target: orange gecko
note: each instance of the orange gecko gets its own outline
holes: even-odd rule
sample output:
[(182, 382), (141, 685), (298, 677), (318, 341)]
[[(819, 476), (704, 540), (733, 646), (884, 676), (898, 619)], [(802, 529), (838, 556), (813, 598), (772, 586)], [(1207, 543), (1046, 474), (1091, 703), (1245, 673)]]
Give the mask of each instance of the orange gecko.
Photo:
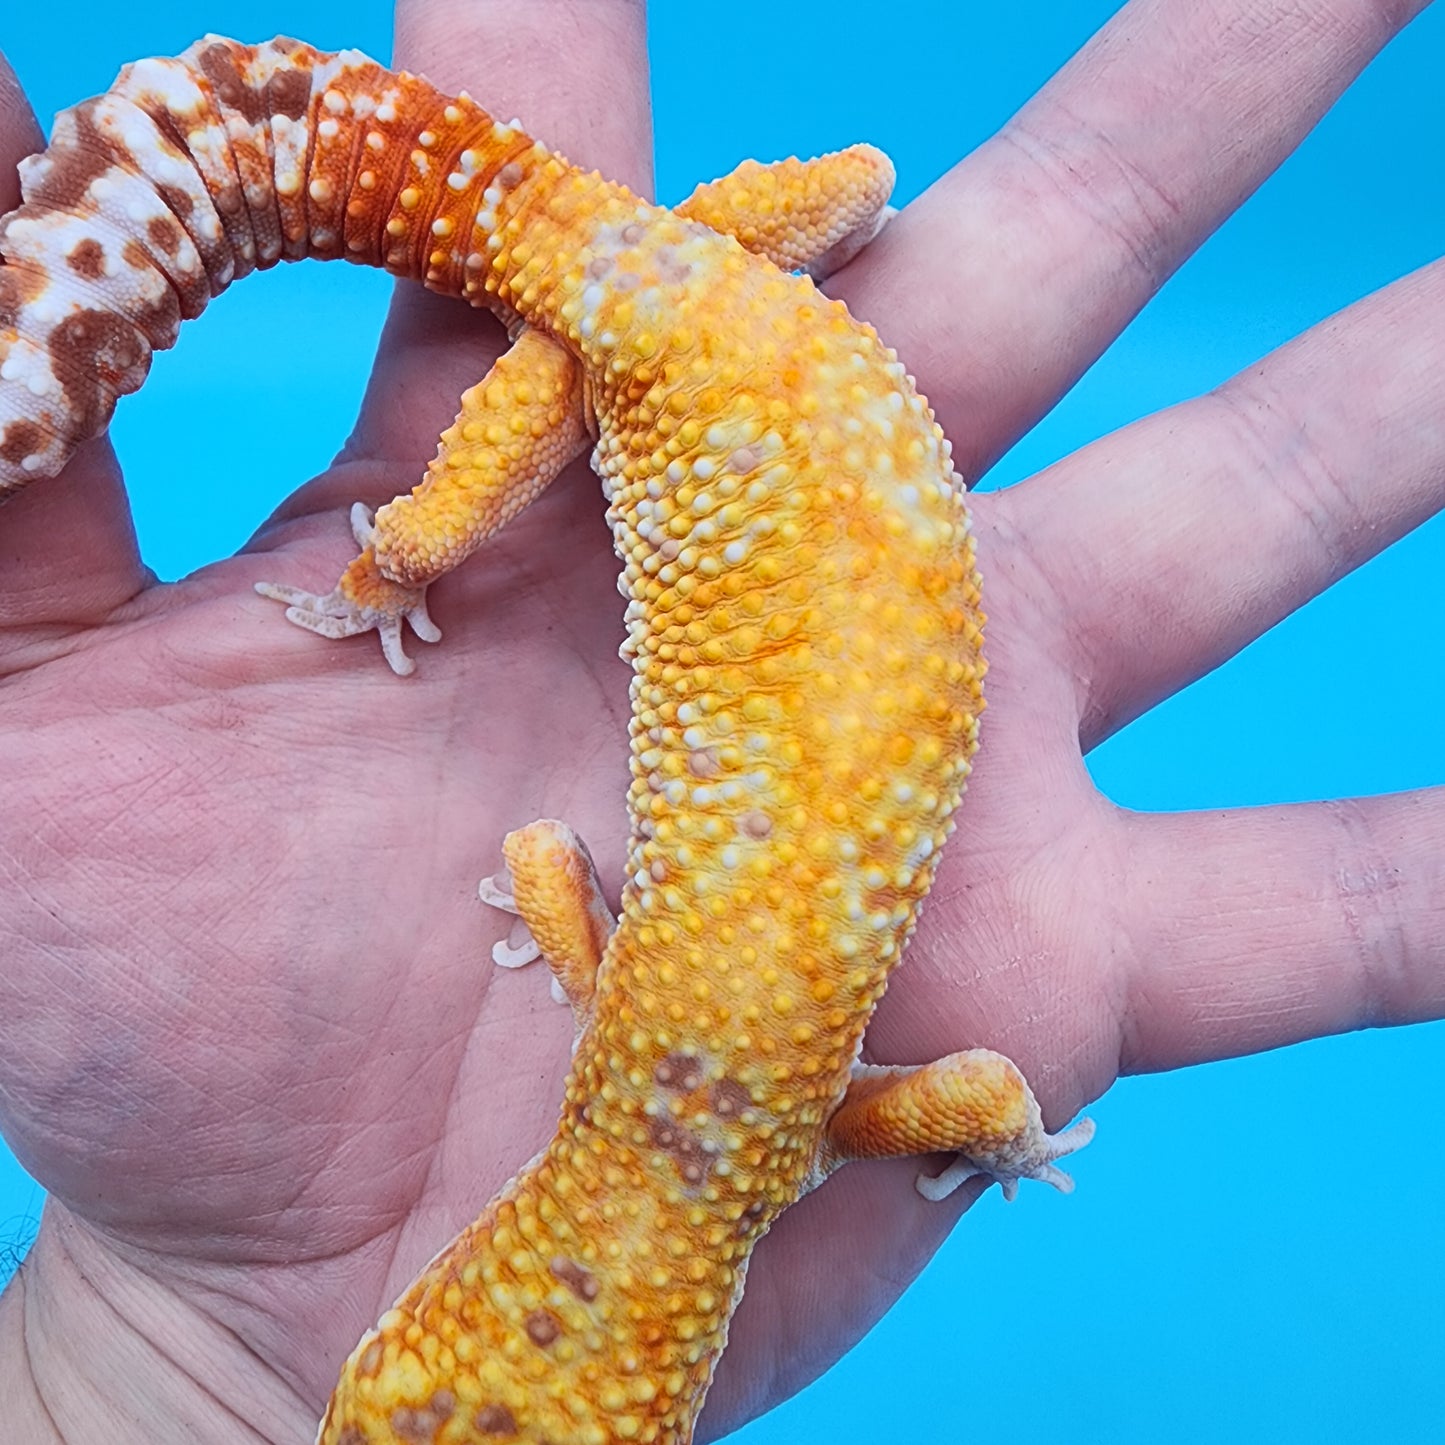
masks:
[(506, 838), (506, 871), (481, 892), (526, 925), (497, 961), (546, 960), (577, 1021), (578, 1039), (555, 1138), (430, 1264), (346, 1360), (319, 1434), (324, 1445), (599, 1445), (690, 1441), (756, 1243), (779, 1213), (849, 1159), (948, 1150), (956, 1161), (920, 1189), (939, 1198), (973, 1175), (1072, 1186), (1053, 1161), (1087, 1141), (1088, 1121), (1050, 1137), (1028, 1086), (1008, 1059), (977, 1049), (916, 1069), (860, 1066), (862, 1034), (919, 917), (977, 746), (984, 665), (979, 583), (962, 487), (940, 428), (896, 355), (813, 283), (864, 245), (885, 218), (892, 167), (869, 146), (806, 163), (746, 164), (670, 211), (571, 165), (513, 124), (350, 51), (327, 55), (287, 39), (252, 48), (209, 36), (178, 58), (130, 65), (110, 92), (60, 115), (50, 149), (21, 166), (24, 202), (0, 227), (0, 493), (53, 473), (143, 379), (152, 354), (235, 277), (284, 259), (339, 257), (382, 267), (501, 315), (514, 346), (470, 393), (421, 485), (376, 512), (353, 511), (361, 553), (327, 595), (265, 583), (295, 622), (330, 637), (377, 630), (392, 668), (407, 673), (402, 624), (434, 641), (424, 590), (524, 507), (579, 452), (590, 445), (622, 566), (632, 683), (630, 845), (619, 920), (611, 917), (584, 847), (562, 823), (538, 822)]

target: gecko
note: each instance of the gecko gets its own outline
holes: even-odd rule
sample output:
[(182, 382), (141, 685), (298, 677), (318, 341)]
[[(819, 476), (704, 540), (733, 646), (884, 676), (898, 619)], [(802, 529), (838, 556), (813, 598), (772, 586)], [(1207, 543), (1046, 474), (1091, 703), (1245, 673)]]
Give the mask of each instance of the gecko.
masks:
[(331, 639), (375, 631), (394, 672), (411, 672), (403, 631), (437, 641), (425, 594), (590, 448), (618, 555), (632, 680), (627, 870), (615, 916), (584, 844), (563, 822), (543, 819), (510, 833), (480, 897), (519, 920), (493, 959), (508, 967), (543, 959), (577, 1029), (557, 1132), (365, 1333), (345, 1363), (318, 1430), (319, 1445), (594, 1445), (690, 1441), (757, 1243), (782, 1211), (850, 1160), (944, 1151), (953, 1162), (917, 1186), (934, 1199), (981, 1175), (1012, 1196), (1022, 1178), (1073, 1187), (1056, 1162), (1092, 1137), (1088, 1119), (1051, 1136), (1022, 1073), (1000, 1053), (972, 1048), (914, 1068), (863, 1065), (863, 1032), (916, 926), (977, 749), (985, 663), (979, 576), (964, 491), (941, 428), (896, 353), (815, 284), (856, 254), (888, 219), (893, 167), (869, 145), (804, 162), (748, 163), (669, 209), (571, 164), (514, 123), (354, 51), (328, 53), (282, 38), (254, 47), (208, 35), (178, 57), (128, 65), (109, 92), (60, 114), (48, 149), (20, 166), (23, 204), (0, 223), (0, 497), (58, 471), (210, 298), (249, 271), (311, 256), (374, 265), (499, 315), (512, 345), (462, 402), (421, 482), (379, 510), (352, 509), (358, 554), (329, 592), (261, 582), (296, 624)]

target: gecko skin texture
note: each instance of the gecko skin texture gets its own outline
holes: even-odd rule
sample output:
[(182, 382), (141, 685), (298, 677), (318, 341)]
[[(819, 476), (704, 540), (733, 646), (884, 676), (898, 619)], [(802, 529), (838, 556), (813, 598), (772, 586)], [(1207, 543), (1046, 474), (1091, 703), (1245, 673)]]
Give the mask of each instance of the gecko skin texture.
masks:
[(557, 1133), (364, 1336), (345, 1365), (319, 1432), (323, 1445), (594, 1445), (690, 1441), (755, 1245), (781, 1211), (849, 1159), (949, 1150), (956, 1162), (921, 1189), (942, 1196), (970, 1175), (1071, 1185), (1051, 1161), (1087, 1141), (1088, 1121), (1050, 1137), (1023, 1076), (1003, 1057), (980, 1049), (912, 1069), (859, 1065), (862, 1034), (919, 916), (967, 778), (983, 705), (983, 612), (964, 492), (940, 428), (894, 352), (813, 284), (869, 240), (884, 220), (892, 167), (870, 146), (809, 162), (748, 163), (670, 211), (577, 167), (475, 104), (349, 51), (331, 55), (285, 39), (254, 47), (208, 36), (179, 58), (130, 65), (110, 92), (60, 115), (50, 149), (21, 165), (24, 203), (0, 228), (0, 493), (54, 473), (144, 377), (151, 355), (235, 277), (286, 259), (339, 257), (385, 268), (499, 314), (515, 345), (465, 397), (428, 473), (410, 495), (352, 517), (361, 552), (329, 594), (262, 583), (300, 625), (333, 637), (376, 629), (392, 667), (406, 672), (401, 623), (434, 640), (424, 590), (501, 526), (590, 445), (620, 560), (632, 678), (630, 845), (619, 918), (609, 913), (586, 851), (565, 825), (539, 821), (505, 840), (506, 873), (483, 885), (483, 898), (522, 920), (498, 962), (545, 958), (579, 1030)]

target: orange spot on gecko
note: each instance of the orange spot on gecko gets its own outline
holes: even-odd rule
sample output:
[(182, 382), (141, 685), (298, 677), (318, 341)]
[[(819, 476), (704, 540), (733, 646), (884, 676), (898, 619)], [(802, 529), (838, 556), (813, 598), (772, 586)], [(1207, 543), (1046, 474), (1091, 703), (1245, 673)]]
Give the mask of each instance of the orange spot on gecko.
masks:
[(144, 363), (147, 357), (136, 328), (121, 317), (93, 309), (69, 316), (51, 333), (49, 345), (55, 375), (60, 378), (79, 436), (93, 435), (110, 415), (114, 399), (127, 375)]

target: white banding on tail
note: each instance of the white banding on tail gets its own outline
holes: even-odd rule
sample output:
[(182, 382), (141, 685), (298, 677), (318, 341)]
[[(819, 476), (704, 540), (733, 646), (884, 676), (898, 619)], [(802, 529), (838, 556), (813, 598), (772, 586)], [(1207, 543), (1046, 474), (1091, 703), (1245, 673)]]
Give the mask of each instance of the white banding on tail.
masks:
[[(407, 180), (404, 160), (434, 115), (455, 104), (420, 78), (387, 70), (356, 50), (327, 54), (282, 37), (253, 48), (208, 35), (177, 58), (142, 60), (124, 68), (111, 90), (59, 114), (49, 148), (19, 165), (22, 205), (0, 223), (0, 497), (61, 469), (80, 442), (104, 432), (119, 396), (138, 390), (148, 373), (152, 351), (174, 345), (181, 320), (194, 317), (235, 278), (285, 259), (340, 257), (414, 273), (415, 249), (389, 244), (387, 224)], [(491, 119), (472, 104), (467, 118)]]

